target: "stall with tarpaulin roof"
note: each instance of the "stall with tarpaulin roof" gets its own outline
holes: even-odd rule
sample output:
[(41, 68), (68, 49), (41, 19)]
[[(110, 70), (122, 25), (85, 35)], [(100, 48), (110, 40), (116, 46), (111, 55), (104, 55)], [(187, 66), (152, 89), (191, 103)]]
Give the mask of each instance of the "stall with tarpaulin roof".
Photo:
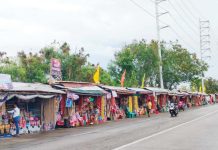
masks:
[[(27, 83), (13, 82), (12, 84), (13, 88), (9, 89), (2, 89), (0, 92), (0, 104), (3, 106), (1, 110), (0, 123), (3, 126), (8, 125), (11, 123), (11, 116), (6, 112), (13, 109), (13, 104), (16, 102), (21, 111), (20, 128), (20, 133), (30, 133), (35, 132), (52, 130), (55, 128), (56, 120), (60, 99), (60, 95), (65, 93), (65, 92), (58, 90), (54, 89), (49, 85), (38, 83)], [(14, 133), (12, 129), (14, 129), (14, 126), (10, 126), (10, 130), (12, 134)], [(2, 126), (1, 127), (2, 130)]]
[[(129, 90), (123, 87), (119, 87), (103, 85), (100, 85), (98, 86), (105, 90), (111, 93), (111, 99), (108, 104), (108, 118), (112, 120), (121, 119), (125, 117), (125, 116), (129, 117), (132, 115), (134, 115), (133, 104), (133, 95), (137, 93), (136, 92), (132, 90)], [(128, 115), (126, 114), (130, 114)]]
[(194, 92), (189, 92), (190, 96), (190, 100), (192, 104), (192, 106), (199, 106), (203, 105), (203, 104), (206, 99), (207, 94), (206, 93)]
[(190, 94), (186, 92), (182, 92), (175, 89), (170, 91), (169, 90), (168, 99), (169, 101), (167, 102), (174, 102), (176, 103), (184, 106), (184, 108), (191, 107), (191, 105), (189, 101)]
[(62, 97), (60, 109), (59, 119), (57, 122), (58, 126), (72, 127), (90, 124), (96, 124), (100, 123), (105, 122), (107, 118), (106, 115), (106, 97), (108, 93), (94, 84), (93, 83), (83, 82), (66, 81), (62, 81), (52, 85), (55, 87), (66, 91), (67, 94)]
[(218, 102), (217, 96), (216, 92), (215, 94), (210, 94), (210, 103), (214, 104)]
[(133, 111), (134, 109), (138, 116), (139, 115), (145, 115), (146, 113), (146, 108), (143, 107), (146, 106), (146, 100), (147, 100), (149, 96), (153, 95), (153, 92), (152, 91), (140, 88), (128, 88), (126, 89), (131, 90), (137, 93), (133, 95)]
[(153, 95), (150, 96), (150, 100), (152, 101), (152, 110), (156, 112), (157, 109), (159, 113), (160, 112), (166, 110), (167, 102), (167, 98), (169, 91), (170, 90), (154, 87), (146, 87), (143, 89), (145, 89), (149, 90), (153, 92)]

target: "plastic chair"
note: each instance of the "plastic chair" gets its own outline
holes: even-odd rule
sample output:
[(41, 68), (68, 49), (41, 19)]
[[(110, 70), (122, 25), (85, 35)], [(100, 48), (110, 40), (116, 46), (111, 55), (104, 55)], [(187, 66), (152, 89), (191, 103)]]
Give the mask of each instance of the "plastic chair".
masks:
[(129, 108), (127, 108), (126, 113), (127, 118), (136, 118), (136, 113), (130, 112)]

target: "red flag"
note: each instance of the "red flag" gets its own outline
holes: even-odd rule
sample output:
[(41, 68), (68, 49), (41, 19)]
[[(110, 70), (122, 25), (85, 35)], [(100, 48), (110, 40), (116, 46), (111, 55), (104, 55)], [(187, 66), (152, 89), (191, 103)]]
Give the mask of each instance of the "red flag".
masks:
[(126, 74), (126, 69), (125, 69), (122, 75), (121, 79), (120, 83), (121, 81), (121, 87), (124, 87), (124, 83)]

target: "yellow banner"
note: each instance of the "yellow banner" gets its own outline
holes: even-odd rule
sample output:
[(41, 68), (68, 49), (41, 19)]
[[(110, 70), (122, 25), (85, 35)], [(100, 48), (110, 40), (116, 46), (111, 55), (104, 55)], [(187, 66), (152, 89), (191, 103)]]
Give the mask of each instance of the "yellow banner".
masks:
[(128, 102), (129, 104), (129, 109), (131, 113), (133, 110), (132, 106), (133, 108), (132, 100), (132, 96), (129, 96)]
[(138, 103), (138, 96), (134, 96), (134, 108), (137, 112), (139, 108)]

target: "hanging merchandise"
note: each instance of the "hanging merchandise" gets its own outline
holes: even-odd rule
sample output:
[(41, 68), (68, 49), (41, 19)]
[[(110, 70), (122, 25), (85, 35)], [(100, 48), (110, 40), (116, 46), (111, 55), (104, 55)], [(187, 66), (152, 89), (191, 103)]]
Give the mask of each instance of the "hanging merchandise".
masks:
[[(90, 103), (88, 102), (90, 102), (90, 99), (88, 98), (84, 98), (84, 102)], [(82, 102), (81, 100), (80, 102)]]
[(117, 91), (112, 91), (112, 96), (115, 98), (118, 96), (116, 92)]
[(67, 98), (69, 98), (73, 100), (78, 100), (79, 98), (79, 96), (71, 92), (68, 92), (67, 94)]
[(68, 108), (72, 108), (73, 104), (73, 103), (72, 99), (67, 98), (66, 103), (66, 107)]
[(90, 102), (94, 102), (94, 98), (92, 97), (90, 97), (89, 100)]
[(105, 114), (105, 99), (102, 95), (101, 104), (101, 114), (102, 120), (104, 120)]
[(112, 97), (111, 93), (107, 93), (106, 97), (107, 99), (111, 99)]

